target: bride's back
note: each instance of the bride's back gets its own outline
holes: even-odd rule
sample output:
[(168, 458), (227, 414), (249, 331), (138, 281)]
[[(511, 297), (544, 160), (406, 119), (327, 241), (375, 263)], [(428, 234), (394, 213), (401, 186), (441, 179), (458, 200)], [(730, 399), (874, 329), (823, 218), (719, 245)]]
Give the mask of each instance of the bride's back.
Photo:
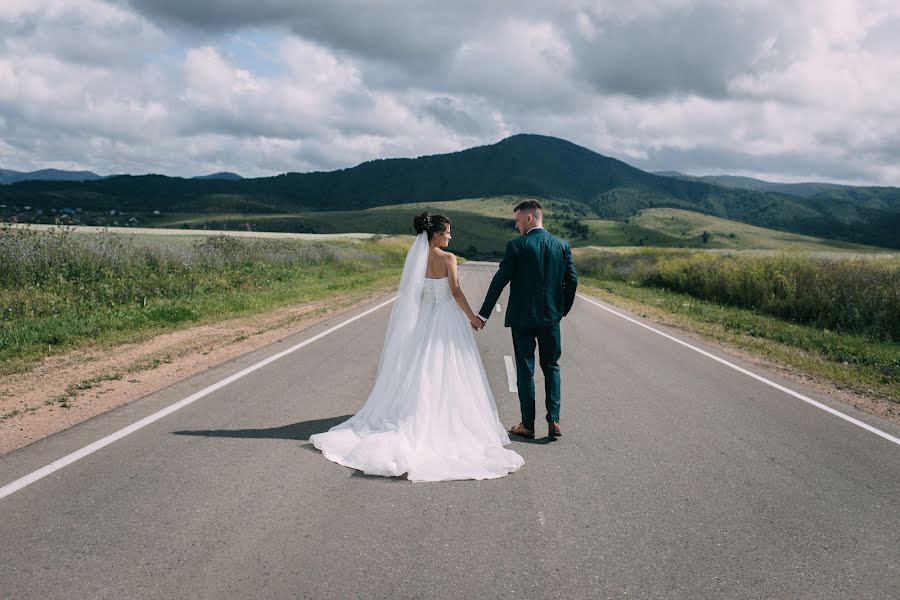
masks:
[(430, 279), (440, 279), (448, 276), (448, 271), (446, 261), (449, 253), (438, 248), (431, 248), (428, 257), (426, 271), (426, 277)]

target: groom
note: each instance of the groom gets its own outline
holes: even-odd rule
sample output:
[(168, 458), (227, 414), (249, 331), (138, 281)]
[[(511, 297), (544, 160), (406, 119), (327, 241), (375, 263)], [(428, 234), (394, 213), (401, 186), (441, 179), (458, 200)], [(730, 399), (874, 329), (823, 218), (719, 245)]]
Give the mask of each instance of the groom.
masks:
[(511, 328), (517, 371), (517, 385), (523, 421), (509, 430), (512, 434), (534, 439), (535, 401), (534, 370), (534, 356), (536, 345), (539, 350), (540, 364), (545, 380), (546, 406), (549, 435), (555, 437), (562, 435), (559, 424), (560, 402), (560, 372), (558, 363), (561, 353), (560, 321), (571, 309), (576, 294), (577, 276), (569, 244), (546, 231), (542, 226), (542, 207), (536, 200), (526, 200), (514, 208), (516, 229), (523, 235), (507, 244), (504, 256), (493, 278), (478, 316), (485, 324), (504, 287), (510, 283), (510, 293), (504, 325)]

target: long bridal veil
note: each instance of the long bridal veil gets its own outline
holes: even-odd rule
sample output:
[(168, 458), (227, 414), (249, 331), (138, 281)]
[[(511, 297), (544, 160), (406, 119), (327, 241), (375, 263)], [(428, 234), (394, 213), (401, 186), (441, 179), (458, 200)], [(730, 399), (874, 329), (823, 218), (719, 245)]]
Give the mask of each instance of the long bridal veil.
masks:
[[(425, 232), (418, 234), (407, 253), (395, 302), (391, 313), (374, 385), (364, 406), (350, 419), (332, 428), (331, 432), (351, 429), (356, 432), (363, 433), (389, 430), (405, 419), (412, 408), (409, 404), (401, 401), (410, 383), (408, 375), (417, 333), (416, 329), (422, 298), (429, 248), (427, 236)], [(311, 437), (311, 441), (331, 460), (347, 464), (328, 452), (324, 433)]]
[(392, 310), (376, 377), (375, 388), (378, 388), (378, 382), (385, 379), (395, 379), (405, 371), (402, 358), (406, 355), (402, 346), (409, 343), (416, 326), (426, 271), (429, 246), (426, 232), (418, 234), (408, 252), (405, 260), (397, 297)]

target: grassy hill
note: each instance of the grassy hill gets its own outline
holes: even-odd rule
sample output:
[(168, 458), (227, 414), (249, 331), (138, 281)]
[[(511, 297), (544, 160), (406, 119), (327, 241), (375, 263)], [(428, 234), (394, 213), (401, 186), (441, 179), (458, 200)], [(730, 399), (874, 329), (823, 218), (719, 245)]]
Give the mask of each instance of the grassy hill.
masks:
[[(471, 259), (495, 259), (501, 257), (507, 241), (519, 235), (514, 226), (512, 210), (524, 197), (503, 196), (490, 198), (383, 206), (351, 211), (319, 211), (260, 215), (254, 214), (168, 215), (151, 221), (152, 226), (174, 228), (276, 231), (318, 233), (362, 232), (392, 234), (412, 234), (412, 217), (424, 211), (447, 215), (452, 221), (452, 251)], [(568, 239), (575, 245), (627, 246), (644, 244), (676, 247), (693, 246), (695, 242), (682, 240), (632, 224), (600, 219), (588, 211), (574, 212), (570, 204), (552, 200), (545, 203), (547, 227), (551, 231)]]
[(173, 215), (152, 221), (153, 226), (176, 228), (241, 230), (276, 231), (310, 233), (339, 233), (352, 232), (394, 234), (413, 234), (412, 223), (413, 216), (426, 210), (448, 216), (452, 222), (452, 237), (451, 250), (470, 259), (489, 259), (501, 256), (506, 242), (519, 234), (513, 229), (512, 208), (507, 208), (508, 198), (386, 206), (361, 210), (339, 211), (317, 211), (261, 215), (253, 214)]
[[(675, 209), (658, 208), (644, 210), (629, 219), (629, 223), (685, 241), (699, 247), (738, 249), (796, 250), (817, 252), (828, 251), (848, 251), (860, 253), (885, 252), (883, 248), (855, 244), (772, 230), (699, 213)], [(704, 231), (708, 234), (707, 242), (702, 241)]]
[[(707, 182), (652, 174), (561, 139), (521, 133), (494, 144), (453, 153), (408, 159), (379, 159), (334, 172), (292, 173), (272, 177), (244, 179), (183, 179), (157, 175), (112, 177), (94, 182), (30, 181), (0, 187), (0, 218), (34, 219), (35, 215), (21, 212), (25, 204), (46, 214), (66, 208), (98, 212), (123, 211), (136, 219), (158, 211), (165, 216), (243, 214), (272, 215), (265, 223), (285, 227), (284, 215), (291, 214), (294, 226), (327, 227), (327, 219), (338, 219), (337, 228), (350, 216), (333, 214), (379, 207), (509, 196), (532, 196), (566, 205), (567, 218), (585, 222), (588, 236), (612, 234), (616, 228), (590, 220), (623, 221), (618, 230), (637, 242), (648, 237), (629, 230), (624, 220), (648, 208), (673, 208), (699, 212), (763, 227), (859, 243), (900, 247), (900, 188), (839, 188), (807, 197), (715, 185)], [(366, 226), (379, 218), (366, 214), (355, 218)]]
[[(503, 196), (489, 198), (382, 206), (358, 211), (321, 211), (259, 215), (253, 214), (171, 215), (154, 219), (153, 226), (173, 228), (271, 231), (318, 233), (362, 232), (392, 234), (412, 234), (412, 216), (427, 210), (448, 216), (452, 222), (451, 250), (470, 259), (496, 259), (502, 255), (506, 242), (518, 235), (512, 217), (512, 209), (523, 197)], [(550, 200), (546, 205), (546, 224), (550, 231), (567, 239), (575, 246), (648, 246), (678, 248), (799, 249), (812, 251), (843, 250), (871, 253), (875, 248), (781, 232), (678, 209), (647, 209), (625, 222), (601, 219), (589, 211), (575, 213), (569, 203)], [(703, 231), (711, 235), (703, 242)]]

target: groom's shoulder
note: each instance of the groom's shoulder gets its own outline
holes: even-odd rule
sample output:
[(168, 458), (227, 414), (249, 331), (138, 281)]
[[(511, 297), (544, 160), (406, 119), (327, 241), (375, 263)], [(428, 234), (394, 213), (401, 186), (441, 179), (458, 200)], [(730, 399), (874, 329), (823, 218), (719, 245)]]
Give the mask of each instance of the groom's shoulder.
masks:
[(566, 249), (570, 248), (570, 245), (568, 241), (562, 238), (552, 234), (550, 236), (561, 248)]
[(519, 249), (527, 243), (527, 236), (522, 235), (509, 240), (507, 243), (507, 248)]

